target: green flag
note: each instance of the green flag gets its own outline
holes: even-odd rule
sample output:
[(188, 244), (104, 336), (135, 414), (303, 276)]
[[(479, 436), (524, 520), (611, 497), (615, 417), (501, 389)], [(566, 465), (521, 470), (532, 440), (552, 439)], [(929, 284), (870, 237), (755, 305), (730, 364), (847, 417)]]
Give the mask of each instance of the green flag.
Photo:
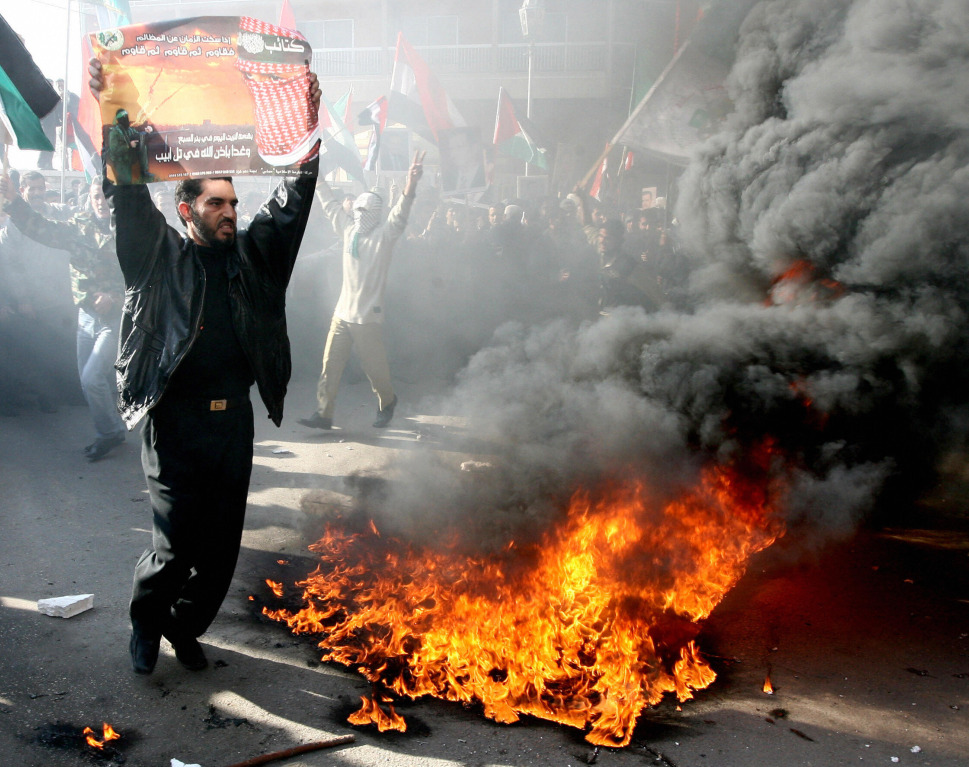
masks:
[(28, 150), (53, 151), (54, 148), (44, 132), (38, 117), (31, 109), (21, 94), (2, 68), (0, 68), (0, 118), (19, 149)]
[(518, 116), (510, 98), (502, 87), (500, 91), (494, 138), (493, 143), (499, 151), (546, 170), (549, 166), (547, 149), (541, 146), (535, 134), (535, 130), (527, 118)]

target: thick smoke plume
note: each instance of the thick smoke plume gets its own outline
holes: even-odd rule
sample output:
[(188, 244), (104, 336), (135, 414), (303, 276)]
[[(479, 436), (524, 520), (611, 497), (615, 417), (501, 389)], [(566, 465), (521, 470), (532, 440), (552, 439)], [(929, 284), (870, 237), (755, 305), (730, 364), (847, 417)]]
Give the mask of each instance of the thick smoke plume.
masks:
[(491, 469), (469, 475), (444, 465), (409, 465), (382, 504), (385, 525), (417, 535), (460, 519), (477, 543), (527, 538), (561, 511), (564, 499), (577, 488), (634, 476), (644, 478), (658, 498), (694, 482), (701, 464), (730, 461), (768, 439), (777, 447), (789, 485), (784, 507), (788, 521), (845, 531), (887, 497), (903, 503), (923, 489), (943, 451), (962, 446), (967, 426), (969, 268), (969, 5), (962, 0), (776, 0), (755, 4), (742, 23), (728, 87), (736, 108), (722, 131), (699, 148), (680, 181), (676, 215), (692, 271), (690, 312), (647, 314), (637, 309), (620, 310), (578, 329), (564, 322), (537, 328), (508, 325), (468, 364), (446, 408), (469, 417), (469, 427), (490, 455)]

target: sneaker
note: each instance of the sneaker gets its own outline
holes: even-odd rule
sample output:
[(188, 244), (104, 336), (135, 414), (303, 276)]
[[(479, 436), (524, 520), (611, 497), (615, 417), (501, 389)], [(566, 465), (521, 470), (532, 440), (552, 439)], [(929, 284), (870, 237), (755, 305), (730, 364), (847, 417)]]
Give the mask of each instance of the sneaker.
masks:
[(333, 425), (332, 419), (323, 416), (318, 412), (314, 412), (311, 417), (304, 419), (299, 419), (298, 423), (308, 427), (328, 430), (332, 429)]
[(91, 463), (100, 460), (117, 447), (125, 443), (125, 438), (122, 434), (117, 436), (106, 438), (100, 438), (83, 449), (87, 458)]
[(391, 403), (384, 408), (378, 410), (377, 418), (373, 424), (374, 427), (381, 428), (388, 426), (392, 419), (394, 414), (395, 407), (398, 401), (396, 394)]
[(133, 630), (130, 638), (129, 647), (134, 673), (145, 675), (152, 673), (158, 659), (160, 644), (160, 636), (154, 637), (148, 637), (137, 630)]

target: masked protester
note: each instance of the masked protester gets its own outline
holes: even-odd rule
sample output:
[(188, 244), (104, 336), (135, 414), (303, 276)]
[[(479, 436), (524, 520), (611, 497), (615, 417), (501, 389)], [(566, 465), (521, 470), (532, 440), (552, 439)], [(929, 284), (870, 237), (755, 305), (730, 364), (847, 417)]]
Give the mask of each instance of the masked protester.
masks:
[(384, 293), (394, 245), (403, 234), (423, 170), (423, 155), (415, 154), (407, 178), (403, 194), (391, 208), (387, 221), (382, 223), (383, 200), (377, 192), (368, 192), (356, 197), (350, 217), (325, 181), (319, 185), (317, 193), (324, 202), (324, 211), (338, 236), (343, 236), (342, 287), (327, 336), (317, 394), (318, 409), (310, 418), (300, 420), (301, 424), (312, 428), (331, 429), (339, 383), (353, 347), (378, 399), (377, 417), (372, 426), (379, 428), (389, 426), (398, 400), (392, 385), (383, 336), (384, 313), (383, 309)]
[[(126, 109), (119, 109), (116, 114), (114, 123), (108, 132), (107, 159), (114, 173), (116, 184), (130, 184), (137, 180), (146, 183), (153, 179), (148, 169), (148, 149), (145, 135), (132, 126)], [(139, 176), (135, 177), (133, 168), (138, 168)]]

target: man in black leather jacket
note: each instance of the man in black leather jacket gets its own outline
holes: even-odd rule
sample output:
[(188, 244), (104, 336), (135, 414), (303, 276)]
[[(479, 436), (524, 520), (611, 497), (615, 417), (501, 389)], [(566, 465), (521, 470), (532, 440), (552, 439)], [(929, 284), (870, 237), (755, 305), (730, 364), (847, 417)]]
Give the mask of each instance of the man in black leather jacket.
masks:
[[(156, 664), (162, 635), (170, 641), (181, 664), (195, 671), (208, 665), (197, 639), (211, 624), (228, 590), (240, 547), (253, 453), (253, 413), (248, 390), (255, 382), (271, 419), (279, 426), (291, 365), (285, 314), (285, 294), (311, 208), (318, 170), (318, 156), (306, 163), (306, 174), (282, 183), (244, 231), (236, 233), (236, 196), (230, 178), (207, 178), (180, 182), (174, 196), (187, 236), (169, 226), (144, 185), (118, 186), (105, 182), (105, 195), (111, 203), (116, 227), (117, 253), (126, 285), (118, 363), (121, 414), (130, 429), (144, 416), (142, 460), (153, 511), (152, 545), (141, 557), (135, 569), (130, 615), (132, 623), (130, 649), (134, 671), (147, 675)], [(90, 61), (91, 89), (98, 95), (103, 84), (99, 62)], [(321, 92), (313, 74), (309, 98), (318, 110)]]

